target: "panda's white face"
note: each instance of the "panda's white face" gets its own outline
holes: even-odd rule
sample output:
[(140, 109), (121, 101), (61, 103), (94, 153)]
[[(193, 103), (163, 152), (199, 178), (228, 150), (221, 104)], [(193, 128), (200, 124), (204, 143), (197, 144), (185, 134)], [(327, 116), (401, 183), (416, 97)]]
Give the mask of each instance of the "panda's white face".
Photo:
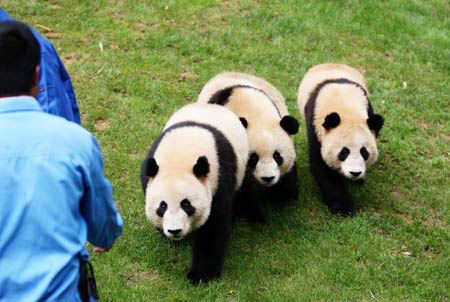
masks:
[(377, 160), (378, 152), (374, 135), (366, 126), (347, 126), (342, 125), (330, 131), (323, 139), (321, 153), (327, 165), (341, 173), (342, 175), (351, 180), (359, 180), (364, 179), (367, 167), (371, 165)]
[(206, 221), (210, 213), (210, 209), (212, 200), (212, 194), (210, 190), (206, 179), (200, 180), (193, 175), (178, 176), (170, 175), (158, 174), (154, 179), (149, 181), (146, 192), (146, 215), (151, 222), (158, 228), (162, 230), (167, 237), (173, 240), (181, 240), (192, 231), (202, 226)]
[(248, 167), (256, 181), (262, 185), (269, 187), (275, 185), (293, 166), (295, 159), (295, 152), (293, 143), (288, 134), (280, 127), (277, 126), (272, 129), (254, 129), (249, 127), (248, 132), (250, 149)]

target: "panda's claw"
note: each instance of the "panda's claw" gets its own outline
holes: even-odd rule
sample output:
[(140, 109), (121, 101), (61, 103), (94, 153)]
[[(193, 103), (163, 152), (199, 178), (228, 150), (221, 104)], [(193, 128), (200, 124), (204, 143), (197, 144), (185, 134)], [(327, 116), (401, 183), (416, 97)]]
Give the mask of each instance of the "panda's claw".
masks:
[(330, 209), (331, 213), (345, 217), (351, 217), (355, 215), (355, 213), (352, 208), (342, 207), (330, 207)]
[(187, 274), (190, 283), (196, 285), (206, 284), (219, 278), (219, 274), (210, 274), (193, 269), (191, 269)]

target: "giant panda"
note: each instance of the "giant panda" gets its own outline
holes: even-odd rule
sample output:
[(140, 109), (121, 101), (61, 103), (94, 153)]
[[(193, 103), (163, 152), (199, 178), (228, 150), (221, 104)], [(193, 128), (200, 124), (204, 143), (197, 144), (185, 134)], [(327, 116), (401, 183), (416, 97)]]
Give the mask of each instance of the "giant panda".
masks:
[(219, 277), (227, 244), (230, 236), (232, 219), (232, 203), (235, 193), (240, 187), (244, 177), (248, 155), (248, 140), (245, 129), (237, 117), (230, 110), (218, 105), (194, 103), (183, 107), (173, 114), (150, 149), (141, 167), (141, 177), (142, 187), (145, 193), (145, 213), (150, 222), (162, 231), (164, 235), (173, 240), (181, 240), (194, 230), (196, 237), (193, 246), (192, 265), (187, 275), (190, 282), (197, 284), (201, 282), (206, 283)]
[(345, 180), (363, 182), (367, 168), (376, 162), (378, 155), (376, 139), (384, 121), (382, 116), (374, 113), (368, 95), (366, 82), (362, 74), (350, 66), (339, 64), (319, 64), (308, 70), (299, 87), (297, 100), (300, 111), (306, 123), (309, 149), (309, 158), (311, 171), (319, 186), (325, 203), (333, 213), (338, 213), (345, 216), (353, 214), (353, 205), (351, 196), (347, 190)]
[(224, 72), (217, 75), (208, 81), (199, 94), (198, 102), (223, 105), (235, 113), (246, 127), (249, 141), (249, 158), (247, 174), (235, 208), (237, 212), (249, 220), (261, 222), (265, 220), (262, 203), (263, 200), (290, 201), (297, 199), (298, 195), (296, 163), (295, 165), (296, 155), (291, 135), (298, 132), (298, 121), (288, 113), (284, 98), (276, 88), (265, 80), (248, 74), (233, 72)]

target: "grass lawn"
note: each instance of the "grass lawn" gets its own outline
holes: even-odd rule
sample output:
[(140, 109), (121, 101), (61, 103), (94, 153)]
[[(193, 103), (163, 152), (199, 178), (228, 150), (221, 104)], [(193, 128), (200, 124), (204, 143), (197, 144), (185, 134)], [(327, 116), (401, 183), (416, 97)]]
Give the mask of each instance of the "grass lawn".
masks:
[[(105, 173), (113, 184), (116, 201), (126, 223), (124, 234), (109, 253), (92, 256), (102, 301), (222, 301), (450, 301), (450, 3), (443, 0), (335, 1), (50, 1), (0, 0), (0, 4), (11, 16), (29, 23), (55, 44), (72, 78), (82, 114), (82, 124), (97, 137), (104, 153)], [(286, 97), (291, 114), (300, 119), (295, 99), (299, 84), (308, 67), (325, 62), (347, 63), (365, 72), (374, 109), (385, 117), (385, 126), (379, 137), (379, 161), (368, 173), (365, 185), (351, 187), (358, 211), (356, 218), (342, 218), (331, 215), (320, 200), (319, 190), (308, 169), (306, 131), (303, 121), (299, 134), (295, 136), (300, 192), (299, 200), (287, 208), (271, 208), (267, 225), (252, 225), (242, 220), (236, 220), (221, 279), (207, 286), (194, 287), (188, 283), (185, 274), (190, 264), (190, 243), (173, 244), (159, 235), (144, 217), (144, 198), (138, 178), (142, 159), (169, 117), (177, 108), (194, 101), (207, 79), (224, 70), (243, 71), (262, 77), (273, 83)]]

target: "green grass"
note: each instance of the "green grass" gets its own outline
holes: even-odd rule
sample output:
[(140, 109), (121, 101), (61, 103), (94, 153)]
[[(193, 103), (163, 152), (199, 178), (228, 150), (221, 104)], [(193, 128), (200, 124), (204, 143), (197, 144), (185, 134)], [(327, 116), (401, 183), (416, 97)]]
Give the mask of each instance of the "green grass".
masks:
[[(124, 233), (109, 253), (92, 256), (103, 301), (441, 301), (450, 302), (450, 98), (450, 4), (445, 0), (415, 1), (187, 1), (118, 1), (0, 1), (1, 5), (14, 17), (30, 23), (54, 43), (71, 75), (83, 117), (83, 125), (97, 136), (104, 154), (106, 174), (113, 184), (115, 197), (126, 224)], [(292, 115), (301, 118), (295, 102), (298, 85), (309, 66), (326, 62), (346, 63), (365, 71), (374, 108), (387, 119), (379, 139), (380, 159), (370, 172), (365, 185), (351, 187), (359, 213), (355, 218), (332, 217), (320, 200), (318, 189), (308, 170), (306, 134), (304, 123), (295, 138), (300, 188), (300, 199), (286, 209), (272, 208), (266, 225), (252, 225), (238, 219), (235, 225), (221, 280), (207, 286), (195, 287), (188, 284), (185, 273), (190, 264), (190, 244), (186, 242), (176, 245), (160, 237), (145, 219), (143, 198), (138, 177), (141, 160), (171, 114), (181, 106), (194, 101), (207, 80), (224, 69), (251, 73), (269, 80), (285, 95)]]

